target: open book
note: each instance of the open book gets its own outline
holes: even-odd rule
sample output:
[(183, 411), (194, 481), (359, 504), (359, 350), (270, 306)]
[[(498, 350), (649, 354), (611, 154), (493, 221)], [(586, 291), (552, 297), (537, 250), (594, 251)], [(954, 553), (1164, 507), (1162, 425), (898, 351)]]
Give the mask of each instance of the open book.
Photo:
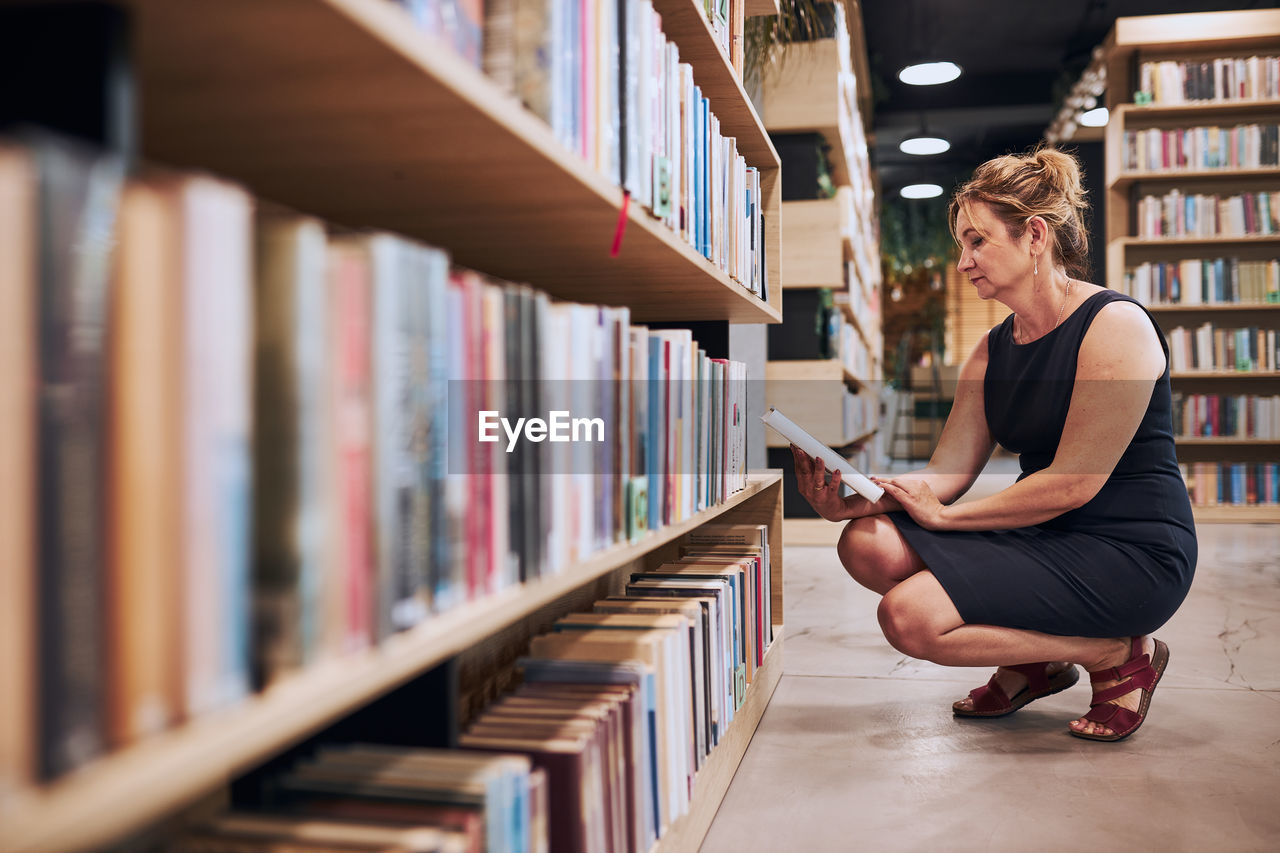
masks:
[(856, 492), (872, 502), (879, 500), (884, 490), (858, 471), (832, 449), (820, 442), (805, 430), (771, 406), (762, 417), (763, 422), (812, 457), (820, 458), (824, 461), (828, 481), (834, 471), (839, 470), (842, 475), (842, 497)]

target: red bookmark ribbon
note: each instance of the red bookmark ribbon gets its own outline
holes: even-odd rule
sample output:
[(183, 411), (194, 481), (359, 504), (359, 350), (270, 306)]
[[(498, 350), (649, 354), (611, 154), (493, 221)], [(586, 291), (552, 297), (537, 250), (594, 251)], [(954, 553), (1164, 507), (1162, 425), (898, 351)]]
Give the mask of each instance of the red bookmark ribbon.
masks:
[(610, 257), (618, 257), (628, 218), (628, 213), (630, 194), (628, 191), (624, 191), (624, 197), (610, 253)]

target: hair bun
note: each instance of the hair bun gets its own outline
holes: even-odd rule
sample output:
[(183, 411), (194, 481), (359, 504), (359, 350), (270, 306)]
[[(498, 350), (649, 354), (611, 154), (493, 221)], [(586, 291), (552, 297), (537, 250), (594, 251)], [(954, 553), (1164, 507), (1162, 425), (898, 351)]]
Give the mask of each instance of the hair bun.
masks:
[(1064, 196), (1069, 204), (1078, 209), (1088, 208), (1085, 196), (1087, 192), (1083, 186), (1081, 170), (1078, 160), (1074, 155), (1050, 146), (1041, 146), (1031, 153), (1031, 159), (1042, 172), (1045, 180)]

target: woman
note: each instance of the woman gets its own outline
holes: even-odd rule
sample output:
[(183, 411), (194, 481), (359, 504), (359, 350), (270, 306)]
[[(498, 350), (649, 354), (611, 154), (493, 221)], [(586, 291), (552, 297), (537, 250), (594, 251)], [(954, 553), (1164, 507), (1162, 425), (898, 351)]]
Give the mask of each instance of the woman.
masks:
[[(877, 616), (889, 642), (905, 654), (951, 666), (1000, 666), (989, 682), (952, 706), (957, 716), (1001, 716), (1077, 682), (1077, 663), (1092, 675), (1092, 710), (1069, 724), (1070, 734), (1094, 740), (1117, 741), (1138, 730), (1169, 657), (1168, 647), (1149, 635), (1174, 613), (1189, 589), (1198, 553), (1190, 504), (1176, 461), (1171, 424), (1168, 348), (1157, 325), (1136, 301), (1078, 277), (1087, 267), (1086, 204), (1075, 157), (1047, 147), (1024, 156), (1001, 156), (982, 165), (951, 201), (950, 222), (962, 252), (958, 267), (983, 299), (997, 299), (1014, 313), (980, 342), (963, 365), (953, 408), (927, 468), (880, 482), (886, 495), (873, 504), (861, 497), (841, 498), (838, 473), (825, 485), (823, 463), (794, 448), (800, 491), (824, 518), (848, 521), (837, 550), (852, 578), (883, 595)], [(1022, 472), (1016, 484), (992, 496), (956, 505), (984, 466), (996, 442), (1019, 454)]]

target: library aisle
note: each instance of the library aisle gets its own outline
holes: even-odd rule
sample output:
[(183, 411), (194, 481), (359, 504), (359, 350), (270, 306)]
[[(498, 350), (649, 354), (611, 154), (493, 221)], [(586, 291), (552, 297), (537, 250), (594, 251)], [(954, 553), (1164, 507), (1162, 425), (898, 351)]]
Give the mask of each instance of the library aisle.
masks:
[(1200, 525), (1200, 564), (1188, 602), (1158, 635), (1171, 646), (1171, 662), (1143, 729), (1119, 744), (1100, 744), (1069, 737), (1065, 723), (1088, 708), (1088, 680), (1002, 719), (961, 721), (952, 717), (950, 703), (987, 679), (988, 670), (946, 668), (904, 657), (886, 645), (875, 618), (878, 597), (846, 576), (832, 547), (786, 547), (785, 568), (788, 633), (784, 674), (700, 851), (984, 850), (1272, 851), (1280, 847), (1280, 813), (1276, 809), (1280, 739), (1280, 610), (1274, 592), (1280, 582), (1280, 530), (1271, 524)]

